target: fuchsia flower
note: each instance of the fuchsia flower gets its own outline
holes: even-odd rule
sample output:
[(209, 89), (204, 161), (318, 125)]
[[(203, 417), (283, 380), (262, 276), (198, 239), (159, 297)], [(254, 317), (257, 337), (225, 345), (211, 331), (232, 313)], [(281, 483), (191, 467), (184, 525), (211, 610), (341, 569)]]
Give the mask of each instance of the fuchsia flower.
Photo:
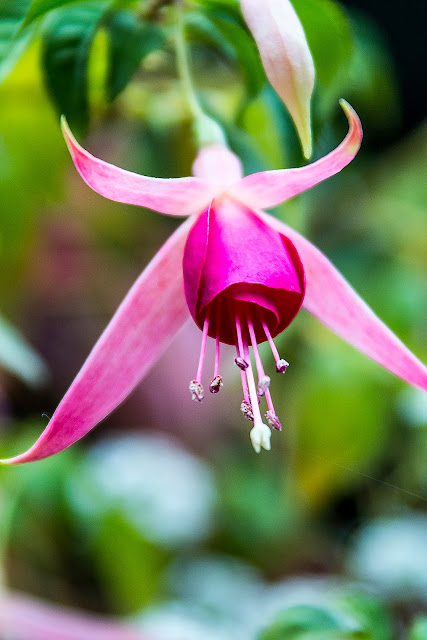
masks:
[[(254, 424), (250, 436), (256, 451), (270, 448), (270, 428), (263, 422), (259, 402), (264, 395), (267, 406), (266, 419), (272, 427), (281, 430), (268, 387), (270, 379), (265, 374), (258, 350), (258, 343), (270, 342), (278, 372), (285, 372), (288, 363), (279, 356), (273, 340), (294, 318), (302, 305), (333, 331), (370, 357), (414, 386), (427, 389), (427, 369), (375, 315), (322, 253), (307, 240), (285, 224), (260, 210), (279, 204), (342, 170), (353, 158), (360, 147), (362, 131), (358, 116), (346, 102), (341, 101), (350, 126), (347, 136), (335, 150), (316, 162), (301, 168), (261, 172), (243, 178), (239, 160), (229, 149), (219, 145), (202, 148), (194, 164), (193, 177), (174, 179), (151, 178), (128, 172), (95, 158), (78, 145), (64, 122), (64, 132), (75, 166), (88, 185), (102, 195), (116, 201), (145, 206), (169, 215), (190, 216), (168, 240), (134, 284), (94, 348), (39, 439), (26, 453), (3, 462), (10, 464), (37, 460), (61, 451), (81, 438), (118, 405), (141, 380), (191, 314), (202, 333), (202, 345), (196, 377), (189, 385), (194, 400), (203, 400), (202, 373), (207, 336), (216, 340), (216, 356), (210, 391), (217, 393), (223, 383), (219, 373), (220, 343), (234, 344), (236, 348), (236, 363), (240, 368), (243, 390), (242, 410)], [(249, 352), (252, 346), (258, 381), (256, 385)]]

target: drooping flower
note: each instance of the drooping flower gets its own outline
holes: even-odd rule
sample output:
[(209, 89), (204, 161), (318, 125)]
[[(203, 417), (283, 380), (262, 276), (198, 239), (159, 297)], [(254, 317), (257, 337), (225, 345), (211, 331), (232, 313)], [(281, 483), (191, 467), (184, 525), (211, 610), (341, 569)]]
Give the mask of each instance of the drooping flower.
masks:
[[(243, 177), (239, 160), (231, 151), (218, 144), (201, 149), (193, 167), (193, 177), (174, 179), (151, 178), (125, 171), (92, 156), (77, 143), (64, 122), (64, 132), (75, 166), (88, 185), (102, 195), (113, 200), (148, 207), (169, 215), (190, 216), (166, 242), (132, 287), (97, 343), (39, 439), (27, 452), (3, 462), (9, 464), (34, 461), (61, 451), (81, 438), (116, 407), (141, 380), (191, 314), (202, 331), (201, 352), (196, 377), (190, 384), (191, 395), (197, 402), (203, 399), (202, 373), (207, 339), (209, 335), (216, 340), (216, 358), (210, 392), (220, 391), (219, 356), (221, 342), (236, 346), (236, 364), (240, 369), (243, 391), (242, 411), (254, 424), (250, 436), (255, 450), (270, 447), (270, 428), (263, 422), (259, 402), (264, 394), (267, 404), (266, 421), (280, 431), (280, 422), (275, 412), (258, 349), (258, 343), (269, 341), (279, 372), (285, 373), (288, 363), (279, 356), (273, 340), (293, 319), (302, 305), (333, 331), (380, 364), (413, 385), (427, 390), (427, 369), (375, 315), (323, 254), (306, 239), (282, 222), (260, 210), (279, 204), (342, 170), (354, 157), (360, 146), (362, 135), (360, 121), (350, 105), (341, 101), (350, 126), (347, 136), (335, 150), (312, 164), (301, 168), (261, 172)], [(258, 381), (257, 385), (248, 350), (252, 346)]]
[(241, 0), (242, 12), (256, 42), (266, 74), (271, 84), (285, 104), (294, 122), (300, 138), (304, 154), (307, 159), (311, 156), (311, 133), (310, 102), (314, 85), (315, 73), (313, 61), (302, 25), (290, 1), (286, 0)]

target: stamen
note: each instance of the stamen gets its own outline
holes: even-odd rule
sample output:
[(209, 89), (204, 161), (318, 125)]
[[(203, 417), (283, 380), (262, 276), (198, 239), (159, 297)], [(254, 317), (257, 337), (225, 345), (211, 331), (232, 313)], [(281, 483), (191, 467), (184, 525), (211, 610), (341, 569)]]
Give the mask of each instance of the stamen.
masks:
[(269, 376), (265, 375), (263, 377), (259, 378), (257, 390), (257, 395), (261, 397), (265, 395), (270, 385), (271, 380)]
[(221, 375), (219, 375), (220, 346), (220, 341), (219, 337), (220, 329), (220, 303), (221, 301), (219, 297), (217, 304), (216, 311), (216, 336), (215, 355), (214, 372), (214, 376), (209, 386), (210, 392), (214, 394), (218, 393), (223, 385), (223, 379)]
[(261, 397), (265, 395), (270, 385), (270, 377), (265, 374), (261, 358), (259, 353), (258, 346), (252, 320), (249, 312), (248, 315), (247, 322), (248, 324), (248, 328), (257, 370), (258, 380), (257, 395)]
[(204, 390), (202, 384), (196, 380), (192, 380), (189, 385), (189, 388), (191, 395), (192, 400), (195, 401), (201, 402), (203, 400), (204, 396)]
[(235, 357), (234, 361), (237, 366), (243, 371), (245, 371), (248, 367), (249, 366), (247, 362), (243, 358), (239, 357)]
[(271, 349), (276, 363), (276, 371), (279, 373), (285, 373), (287, 368), (288, 368), (289, 364), (285, 359), (281, 359), (268, 327), (264, 319), (261, 316), (261, 320), (263, 328)]
[(236, 345), (237, 355), (235, 359), (235, 363), (240, 369), (241, 379), (244, 398), (244, 403), (250, 404), (249, 400), (249, 396), (246, 377), (245, 372), (249, 365), (243, 357), (244, 353), (243, 348), (243, 342), (240, 318), (236, 309), (233, 304), (231, 311), (235, 318)]
[(268, 410), (265, 415), (265, 417), (270, 427), (276, 429), (274, 430), (280, 431), (282, 430), (282, 426), (279, 419), (278, 418), (274, 411), (275, 410)]
[(206, 347), (209, 327), (210, 311), (210, 307), (208, 307), (205, 317), (204, 321), (200, 354), (197, 372), (196, 379), (192, 380), (189, 385), (189, 389), (191, 394), (192, 400), (200, 402), (204, 399), (204, 390), (201, 381), (205, 356), (206, 352)]
[(240, 409), (246, 419), (250, 421), (254, 422), (254, 417), (251, 404), (247, 401), (243, 400), (240, 406)]
[(211, 393), (215, 394), (219, 392), (221, 387), (223, 386), (223, 380), (222, 376), (218, 375), (216, 375), (211, 382), (209, 386), (209, 389)]

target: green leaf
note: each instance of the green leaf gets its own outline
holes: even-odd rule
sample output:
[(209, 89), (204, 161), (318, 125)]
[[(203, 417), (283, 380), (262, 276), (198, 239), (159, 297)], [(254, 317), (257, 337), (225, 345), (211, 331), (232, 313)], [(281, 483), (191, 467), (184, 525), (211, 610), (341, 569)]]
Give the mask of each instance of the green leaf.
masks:
[(46, 86), (49, 94), (59, 114), (64, 113), (72, 128), (81, 133), (85, 131), (88, 125), (89, 117), (88, 76), (88, 65), (91, 46), (104, 14), (112, 3), (100, 0), (62, 9), (53, 13), (42, 35), (42, 67)]
[(273, 624), (260, 636), (259, 640), (345, 640), (355, 638), (367, 638), (364, 634), (360, 635), (359, 630), (352, 627), (347, 624), (327, 610), (316, 607), (303, 605), (298, 605), (289, 608), (282, 612)]
[(25, 31), (17, 35), (23, 22), (28, 6), (32, 0), (4, 0), (0, 5), (0, 82), (11, 72), (16, 63), (27, 47), (31, 38), (31, 32)]
[(120, 11), (114, 13), (106, 26), (109, 39), (107, 87), (107, 97), (111, 102), (125, 88), (138, 68), (142, 60), (153, 51), (160, 48), (165, 39), (163, 32), (159, 26), (153, 23), (144, 23), (133, 13), (129, 11)]
[(29, 7), (22, 25), (22, 29), (23, 28), (29, 25), (33, 22), (47, 13), (52, 10), (57, 9), (65, 5), (78, 2), (83, 0), (32, 0)]
[(353, 616), (369, 636), (369, 640), (392, 640), (393, 632), (393, 626), (388, 612), (384, 606), (383, 603), (364, 593), (357, 592), (341, 595), (337, 598), (337, 605), (344, 613)]
[(31, 347), (20, 333), (8, 322), (4, 318), (0, 316), (0, 366), (6, 369), (21, 378), (23, 381), (32, 386), (37, 386), (46, 381), (48, 375), (46, 366), (40, 357)]
[(426, 640), (427, 636), (427, 616), (425, 616), (417, 619), (411, 629), (409, 640)]
[(293, 5), (302, 23), (313, 58), (316, 71), (316, 82), (327, 96), (329, 102), (335, 105), (341, 90), (341, 80), (347, 77), (348, 68), (353, 52), (353, 37), (349, 22), (342, 8), (332, 0), (292, 0)]
[[(211, 26), (210, 31), (212, 37), (215, 38), (223, 53), (227, 54), (231, 47), (234, 52), (233, 58), (237, 63), (241, 71), (249, 96), (254, 97), (260, 92), (266, 81), (266, 79), (259, 54), (254, 41), (252, 37), (247, 30), (238, 12), (231, 8), (214, 8), (207, 2), (207, 6), (203, 14), (207, 17), (206, 24), (210, 21)], [(228, 44), (228, 48), (222, 47), (218, 34), (224, 38)], [(208, 34), (209, 30), (207, 28), (204, 33)]]

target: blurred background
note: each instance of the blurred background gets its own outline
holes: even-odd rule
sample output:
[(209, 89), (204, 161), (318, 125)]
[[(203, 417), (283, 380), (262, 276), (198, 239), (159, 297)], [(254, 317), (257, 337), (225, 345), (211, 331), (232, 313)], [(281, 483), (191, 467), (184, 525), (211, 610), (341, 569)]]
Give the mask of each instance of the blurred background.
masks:
[[(165, 355), (125, 403), (79, 444), (51, 459), (21, 467), (0, 469), (0, 550), (5, 608), (21, 592), (44, 600), (44, 616), (52, 615), (53, 638), (62, 638), (54, 613), (62, 605), (108, 617), (123, 618), (139, 637), (156, 640), (364, 640), (427, 640), (427, 398), (352, 349), (304, 312), (276, 341), (282, 356), (292, 363), (285, 377), (272, 379), (272, 394), (285, 430), (272, 436), (272, 452), (255, 455), (248, 439), (248, 424), (240, 414), (240, 381), (230, 358), (223, 360), (224, 389), (198, 406), (191, 401), (186, 382), (195, 376), (201, 332), (191, 323), (181, 331)], [(59, 114), (65, 112), (76, 136), (94, 155), (136, 172), (163, 177), (189, 175), (196, 150), (192, 144), (189, 112), (177, 80), (172, 43), (173, 13), (160, 2), (65, 2), (38, 2), (43, 11), (27, 13), (37, 3), (2, 1), (0, 9), (0, 457), (18, 454), (34, 442), (129, 287), (178, 223), (151, 211), (110, 202), (93, 193), (76, 174), (59, 129)], [(423, 3), (410, 0), (396, 12), (382, 2), (294, 0), (315, 61), (317, 79), (313, 103), (314, 160), (336, 147), (347, 128), (337, 100), (344, 96), (359, 113), (366, 133), (360, 154), (344, 172), (273, 211), (320, 247), (376, 312), (420, 358), (426, 360), (426, 190), (427, 148)], [(189, 3), (186, 16), (195, 83), (205, 109), (221, 123), (247, 172), (304, 164), (294, 128), (281, 101), (267, 84), (258, 54), (233, 0), (199, 0)], [(10, 614), (2, 639), (21, 640), (49, 637), (37, 627), (38, 614), (30, 611), (24, 631)], [(71, 637), (104, 638), (100, 629)], [(265, 352), (266, 373), (274, 367)]]

